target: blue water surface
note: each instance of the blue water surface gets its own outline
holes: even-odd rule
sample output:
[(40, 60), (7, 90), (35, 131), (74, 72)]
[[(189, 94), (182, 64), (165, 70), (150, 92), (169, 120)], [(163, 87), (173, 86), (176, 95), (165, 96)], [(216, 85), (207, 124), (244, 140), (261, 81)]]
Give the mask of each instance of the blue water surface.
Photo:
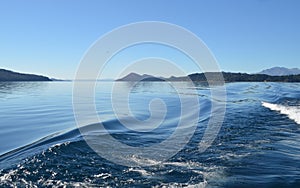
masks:
[[(289, 114), (299, 114), (300, 102), (300, 83), (226, 83), (227, 98), (226, 105), (226, 111), (225, 118), (220, 131), (213, 143), (205, 152), (199, 151), (198, 145), (202, 138), (206, 127), (211, 116), (211, 105), (212, 100), (209, 86), (200, 83), (193, 85), (183, 82), (176, 83), (180, 93), (188, 98), (195, 94), (191, 91), (196, 89), (200, 107), (199, 120), (194, 134), (186, 146), (174, 156), (166, 161), (148, 166), (129, 167), (116, 164), (100, 156), (90, 148), (78, 130), (74, 116), (72, 102), (72, 82), (0, 82), (0, 187), (77, 187), (101, 187), (105, 186), (118, 187), (150, 187), (175, 186), (182, 187), (186, 186), (205, 187), (300, 187), (300, 125)], [(133, 85), (127, 82), (102, 82), (96, 86), (95, 93), (96, 110), (108, 133), (97, 132), (97, 123), (85, 125), (93, 135), (105, 137), (107, 133), (122, 143), (135, 147), (145, 147), (160, 143), (169, 138), (179, 121), (181, 104), (177, 91), (166, 82), (141, 82), (135, 85), (128, 96), (131, 113), (140, 121), (146, 120), (152, 115), (148, 105), (154, 98), (163, 100), (167, 110), (163, 127), (159, 127), (150, 132), (137, 132), (122, 126), (115, 114), (111, 101), (111, 94), (110, 87), (113, 83), (118, 85), (117, 95)], [(285, 114), (263, 106), (262, 102), (283, 106), (288, 110)], [(116, 100), (120, 103), (126, 99), (121, 97)]]

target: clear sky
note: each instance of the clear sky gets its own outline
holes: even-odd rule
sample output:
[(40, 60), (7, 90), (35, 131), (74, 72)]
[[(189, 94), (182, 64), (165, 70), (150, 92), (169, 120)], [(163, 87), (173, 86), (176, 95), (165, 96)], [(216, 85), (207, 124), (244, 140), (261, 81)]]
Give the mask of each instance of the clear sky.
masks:
[(23, 72), (36, 73), (58, 78), (73, 78), (80, 60), (92, 43), (104, 34), (119, 26), (140, 21), (161, 21), (168, 22), (182, 26), (193, 32), (204, 41), (214, 54), (222, 70), (227, 71), (252, 73), (275, 66), (284, 66), (290, 68), (296, 67), (300, 68), (300, 1), (296, 0), (187, 0), (180, 1), (176, 0), (78, 0), (2, 0), (0, 4), (0, 67)]

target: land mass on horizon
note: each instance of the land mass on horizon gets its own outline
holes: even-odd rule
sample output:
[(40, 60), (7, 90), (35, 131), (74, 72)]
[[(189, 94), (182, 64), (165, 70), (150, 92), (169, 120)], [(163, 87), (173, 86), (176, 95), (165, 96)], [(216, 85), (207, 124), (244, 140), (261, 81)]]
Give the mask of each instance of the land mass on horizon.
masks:
[(0, 80), (1, 82), (16, 81), (52, 81), (52, 79), (48, 78), (49, 77), (39, 75), (31, 74), (20, 73), (4, 69), (0, 69)]
[(139, 81), (184, 81), (203, 82), (207, 82), (207, 77), (211, 81), (216, 83), (227, 82), (300, 82), (300, 74), (296, 75), (274, 76), (269, 75), (265, 74), (250, 74), (244, 73), (216, 72), (208, 72), (204, 73), (198, 73), (190, 74), (186, 76), (176, 77), (173, 76), (168, 78), (157, 77), (145, 74), (144, 75), (140, 75), (136, 73), (131, 73), (127, 75), (126, 76), (116, 80), (117, 81), (130, 81), (134, 82)]
[[(152, 76), (153, 75), (145, 74), (141, 75), (136, 73), (131, 73), (119, 79), (114, 80), (117, 81), (184, 81), (203, 82), (207, 82), (208, 77), (210, 81), (217, 82), (223, 82), (223, 78), (225, 82), (300, 82), (300, 69), (297, 68), (289, 69), (282, 67), (272, 67), (274, 68), (267, 69), (255, 74), (241, 73), (221, 72), (192, 73), (186, 76), (182, 76), (178, 77), (172, 76), (168, 78)], [(40, 75), (20, 73), (4, 69), (0, 69), (0, 82), (11, 81), (64, 81), (57, 79), (52, 79), (45, 76)]]

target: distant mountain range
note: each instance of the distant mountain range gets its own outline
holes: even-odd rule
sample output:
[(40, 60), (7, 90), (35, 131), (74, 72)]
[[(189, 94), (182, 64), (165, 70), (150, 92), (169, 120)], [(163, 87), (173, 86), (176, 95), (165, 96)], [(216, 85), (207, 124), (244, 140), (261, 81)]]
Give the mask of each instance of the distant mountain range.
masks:
[[(300, 69), (296, 68), (290, 69), (282, 67), (275, 67), (268, 69), (264, 70), (256, 74), (239, 73), (221, 72), (225, 82), (266, 82), (264, 81), (271, 82), (300, 82)], [(208, 72), (206, 73), (196, 73), (185, 76), (179, 77), (175, 77), (173, 76), (168, 78), (158, 77), (146, 74), (140, 75), (136, 73), (131, 73), (127, 75), (122, 78), (115, 80), (118, 81), (186, 81), (191, 80), (195, 82), (207, 82), (207, 77), (217, 83), (221, 81), (220, 73), (214, 72)], [(0, 69), (0, 82), (3, 81), (62, 81), (55, 79), (51, 79), (45, 76), (39, 75), (19, 73), (4, 69)]]
[(31, 74), (27, 74), (14, 72), (9, 70), (1, 69), (0, 70), (0, 82), (7, 81), (53, 81), (49, 78), (44, 76)]
[(260, 72), (257, 74), (264, 74), (272, 76), (283, 76), (292, 75), (296, 75), (300, 74), (300, 69), (296, 68), (288, 69), (290, 68), (280, 67), (272, 67), (274, 68), (267, 69)]
[(300, 74), (296, 75), (278, 76), (273, 76), (265, 74), (255, 74), (239, 73), (221, 72), (223, 73), (213, 72), (209, 72), (205, 73), (196, 73), (185, 76), (179, 77), (175, 77), (173, 76), (169, 78), (164, 78), (160, 77), (158, 78), (154, 76), (143, 74), (145, 75), (140, 75), (136, 73), (131, 73), (124, 77), (116, 80), (117, 81), (188, 81), (190, 80), (194, 82), (207, 82), (207, 77), (211, 81), (215, 83), (215, 84), (222, 83), (222, 75), (223, 77), (225, 82), (300, 82)]

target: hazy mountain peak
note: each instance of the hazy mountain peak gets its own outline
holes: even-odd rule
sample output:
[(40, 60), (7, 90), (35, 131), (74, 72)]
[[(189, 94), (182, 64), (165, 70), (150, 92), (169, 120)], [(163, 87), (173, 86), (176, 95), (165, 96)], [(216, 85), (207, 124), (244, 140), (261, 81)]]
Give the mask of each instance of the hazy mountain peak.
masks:
[(274, 68), (266, 69), (258, 73), (259, 74), (264, 74), (274, 76), (279, 76), (292, 75), (296, 75), (300, 74), (300, 69), (296, 68), (291, 68), (291, 69), (283, 67), (272, 67)]
[(162, 78), (158, 78), (154, 76), (146, 74), (141, 75), (133, 72), (131, 73), (130, 73), (127, 75), (119, 79), (116, 80), (119, 81), (162, 81)]

